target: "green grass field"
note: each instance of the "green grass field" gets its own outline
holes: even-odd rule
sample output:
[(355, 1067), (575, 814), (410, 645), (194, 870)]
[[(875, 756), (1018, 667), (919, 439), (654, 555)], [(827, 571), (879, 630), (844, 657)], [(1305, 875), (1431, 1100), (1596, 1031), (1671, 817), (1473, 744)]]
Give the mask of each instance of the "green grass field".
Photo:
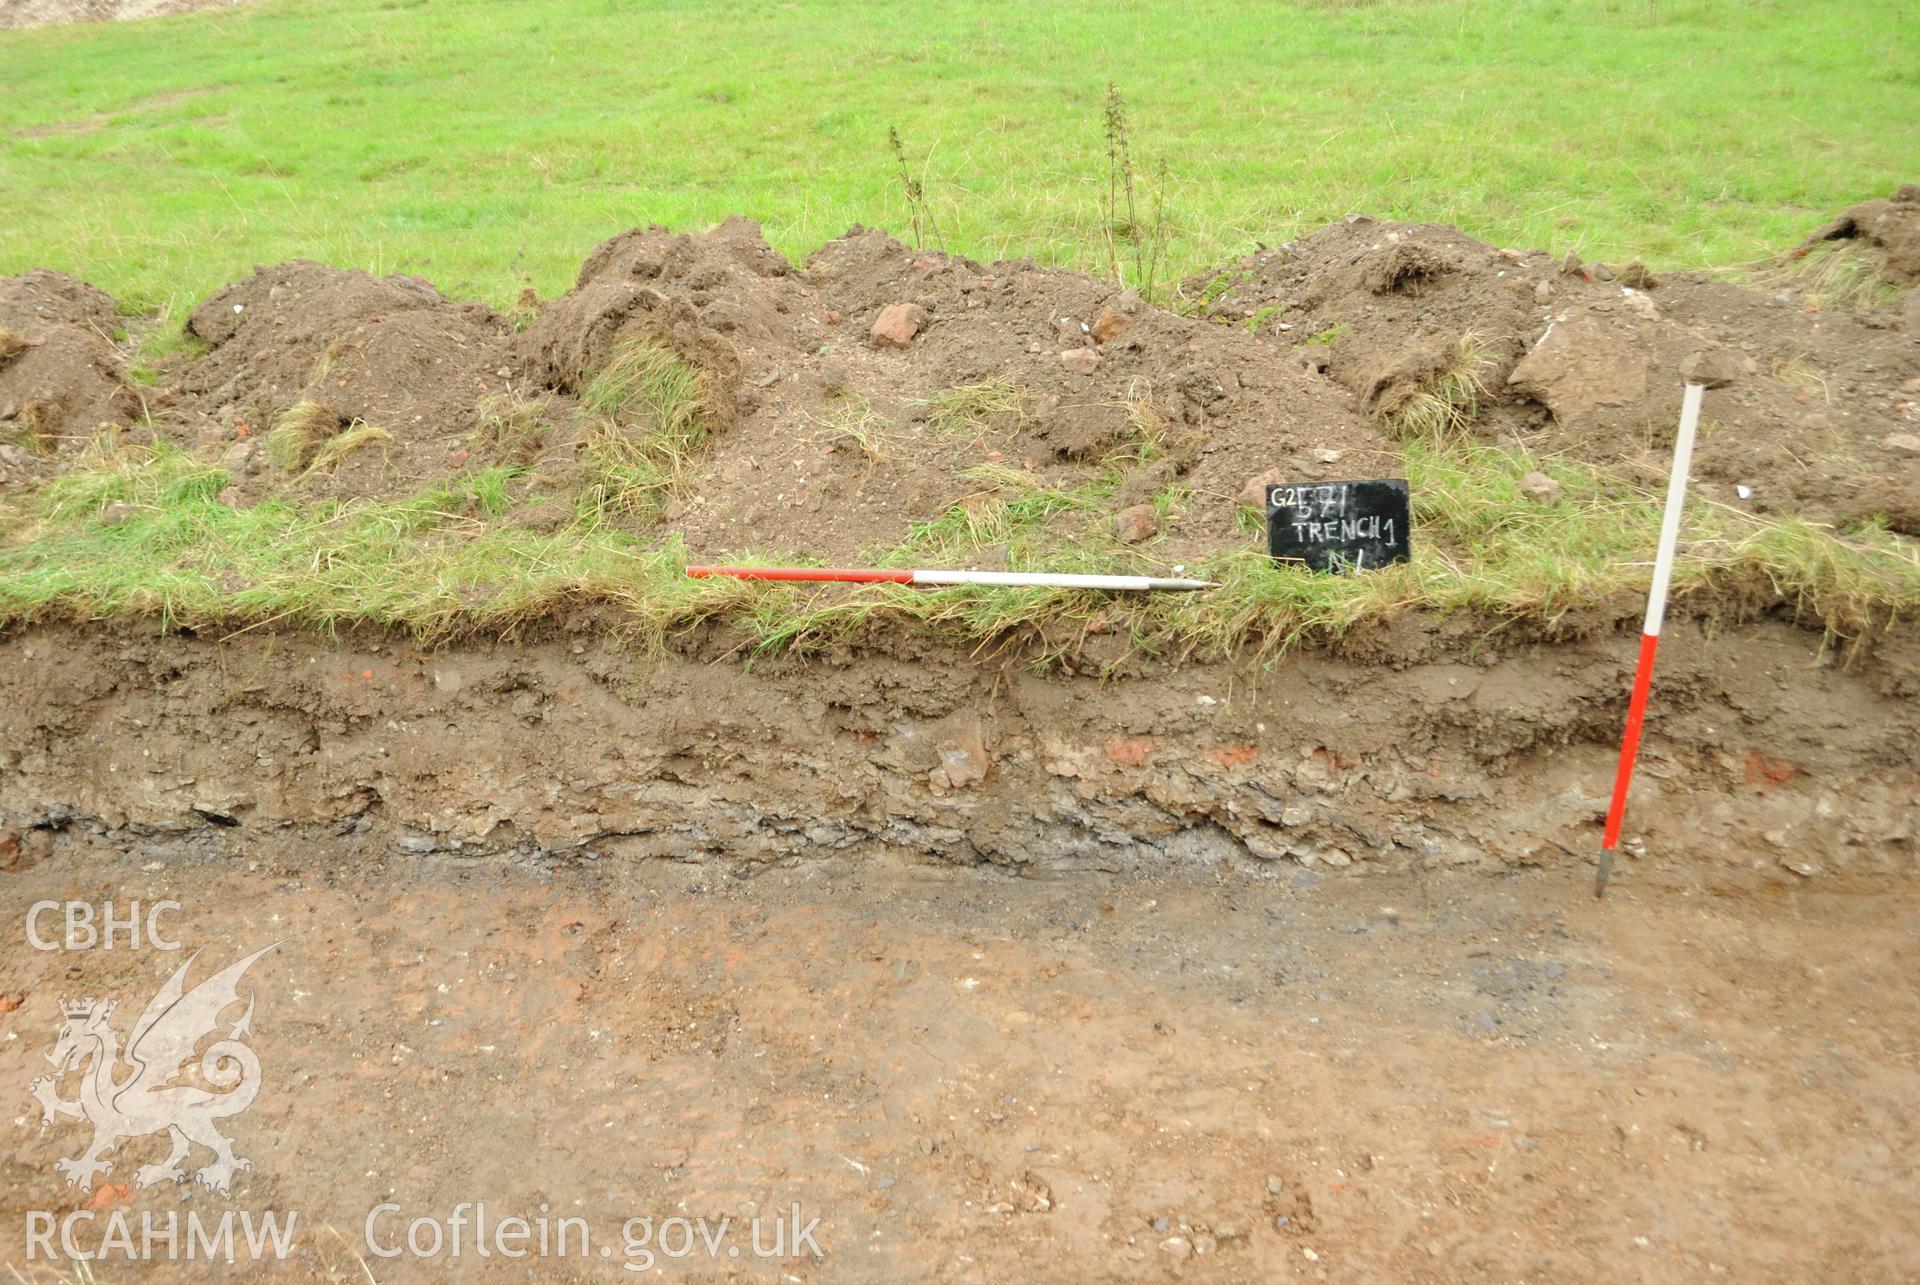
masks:
[(1169, 169), (1170, 270), (1184, 273), (1353, 210), (1451, 222), (1496, 241), (1666, 264), (1734, 264), (1792, 244), (1827, 211), (1910, 180), (1920, 148), (1920, 63), (1912, 55), (1913, 4), (1894, 0), (1745, 3), (1723, 0), (1466, 0), (1432, 3), (889, 4), (704, 0), (657, 4), (544, 0), (269, 0), (259, 6), (159, 21), (0, 32), (0, 273), (50, 265), (87, 278), (139, 309), (175, 312), (257, 264), (293, 257), (428, 276), (449, 292), (508, 304), (525, 284), (557, 293), (594, 243), (634, 223), (696, 228), (737, 212), (760, 218), (777, 247), (801, 255), (855, 221), (904, 229), (907, 213), (886, 131), (899, 128), (950, 250), (1093, 267), (1105, 263), (1098, 226), (1105, 171), (1100, 104), (1111, 80), (1130, 105), (1136, 160)]

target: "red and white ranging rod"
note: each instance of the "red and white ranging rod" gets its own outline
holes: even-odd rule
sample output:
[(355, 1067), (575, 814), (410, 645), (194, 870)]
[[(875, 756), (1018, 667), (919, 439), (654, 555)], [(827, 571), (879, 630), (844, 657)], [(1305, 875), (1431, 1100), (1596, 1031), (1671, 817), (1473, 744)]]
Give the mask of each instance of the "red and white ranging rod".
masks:
[(1595, 882), (1595, 898), (1604, 897), (1622, 827), (1626, 803), (1642, 729), (1677, 544), (1692, 451), (1705, 388), (1701, 383), (1686, 383), (1671, 472), (1663, 512), (1657, 555), (1614, 785)]
[(925, 569), (879, 569), (689, 565), (685, 572), (692, 578), (726, 577), (755, 580), (860, 583), (894, 583), (929, 587), (963, 585), (1064, 588), (1121, 591), (1192, 591), (1218, 587), (1216, 582), (1196, 580), (1125, 575), (1005, 572)]

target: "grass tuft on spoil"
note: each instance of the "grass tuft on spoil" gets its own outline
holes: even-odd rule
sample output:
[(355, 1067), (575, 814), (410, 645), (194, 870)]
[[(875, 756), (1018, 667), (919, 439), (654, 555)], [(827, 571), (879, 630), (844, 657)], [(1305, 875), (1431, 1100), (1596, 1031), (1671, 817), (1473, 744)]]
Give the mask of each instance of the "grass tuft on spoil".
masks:
[(827, 415), (806, 414), (803, 418), (812, 429), (815, 439), (834, 449), (850, 449), (870, 460), (876, 461), (891, 458), (899, 444), (899, 438), (887, 421), (876, 412), (868, 398), (860, 393), (842, 393), (840, 404)]
[(651, 519), (665, 503), (664, 497), (674, 482), (673, 461), (650, 442), (645, 434), (633, 434), (610, 419), (592, 422), (586, 433), (576, 511), (582, 520), (595, 525), (619, 517)]
[(1099, 570), (1103, 544), (1096, 519), (1105, 515), (1122, 478), (1117, 471), (1070, 488), (1056, 486), (1027, 471), (990, 461), (964, 470), (962, 478), (977, 487), (948, 507), (938, 518), (912, 525), (904, 542), (877, 555), (881, 566), (993, 563), (996, 569), (1082, 571)]
[(1025, 390), (1009, 377), (995, 377), (982, 382), (952, 387), (920, 403), (927, 408), (927, 421), (936, 431), (951, 435), (977, 436), (1016, 429), (1024, 418)]
[(212, 351), (211, 346), (186, 330), (185, 322), (195, 299), (179, 291), (171, 291), (159, 305), (150, 322), (127, 357), (127, 376), (135, 384), (151, 386), (161, 383), (165, 369), (181, 362), (192, 362)]
[(707, 375), (657, 339), (643, 338), (626, 342), (590, 380), (581, 399), (588, 410), (616, 423), (642, 423), (658, 448), (681, 458), (701, 444), (712, 418), (710, 381)]
[(1167, 421), (1153, 403), (1151, 382), (1142, 375), (1130, 380), (1125, 394), (1118, 405), (1127, 418), (1132, 439), (1132, 452), (1138, 463), (1149, 463), (1163, 455), (1168, 428)]
[(1881, 273), (1884, 254), (1857, 238), (1844, 238), (1802, 248), (1734, 270), (1730, 275), (1754, 289), (1771, 292), (1793, 292), (1801, 304), (1819, 308), (1863, 312), (1897, 309), (1902, 291), (1885, 280)]
[(576, 510), (583, 522), (596, 526), (613, 518), (654, 519), (683, 479), (695, 451), (704, 443), (714, 414), (711, 376), (651, 337), (626, 342), (588, 384), (582, 399), (587, 409), (599, 416), (586, 430)]
[(312, 400), (302, 400), (283, 411), (264, 439), (265, 454), (270, 464), (284, 473), (303, 472), (312, 464), (323, 442), (340, 430), (341, 417), (329, 408)]
[(308, 473), (330, 471), (351, 454), (364, 448), (393, 442), (393, 434), (385, 428), (360, 421), (356, 421), (345, 429), (327, 438), (314, 454)]
[(497, 462), (523, 464), (530, 462), (543, 448), (552, 427), (545, 405), (539, 400), (517, 393), (508, 392), (488, 395), (476, 403), (477, 426), (470, 440), (490, 458)]
[(1427, 389), (1408, 400), (1385, 417), (1394, 433), (1403, 438), (1438, 439), (1464, 430), (1477, 415), (1481, 401), (1488, 393), (1485, 377), (1498, 364), (1488, 343), (1475, 332), (1469, 329), (1460, 336), (1451, 366), (1439, 374)]
[(81, 466), (51, 478), (33, 496), (31, 513), (55, 524), (83, 523), (94, 519), (110, 505), (121, 501), (141, 509), (156, 510), (212, 499), (229, 481), (226, 471), (169, 446), (124, 447), (117, 432), (103, 431), (90, 440), (79, 461)]
[(1332, 347), (1344, 340), (1355, 329), (1350, 322), (1338, 322), (1303, 339), (1301, 344)]
[(1831, 404), (1833, 399), (1827, 378), (1811, 365), (1803, 353), (1793, 358), (1784, 360), (1775, 359), (1770, 365), (1769, 372), (1775, 379), (1819, 396), (1823, 402)]
[(37, 456), (45, 457), (52, 454), (58, 439), (50, 428), (51, 417), (48, 404), (41, 400), (29, 400), (18, 408), (11, 422), (4, 430), (4, 438), (10, 444), (16, 445)]

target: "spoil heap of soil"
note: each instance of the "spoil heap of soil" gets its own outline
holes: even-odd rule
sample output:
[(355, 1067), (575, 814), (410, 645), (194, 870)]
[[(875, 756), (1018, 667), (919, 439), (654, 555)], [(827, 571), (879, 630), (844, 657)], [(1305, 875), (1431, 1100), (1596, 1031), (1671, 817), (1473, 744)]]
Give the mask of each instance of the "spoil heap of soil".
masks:
[[(1445, 372), (1464, 370), (1478, 386), (1474, 431), (1656, 480), (1662, 475), (1688, 364), (1697, 354), (1728, 353), (1745, 376), (1715, 397), (1694, 464), (1701, 497), (1751, 511), (1852, 523), (1884, 518), (1897, 532), (1920, 533), (1920, 457), (1913, 440), (1920, 417), (1920, 292), (1862, 312), (1811, 305), (1786, 280), (1763, 292), (1701, 274), (1582, 263), (1572, 256), (1497, 248), (1444, 225), (1386, 222), (1355, 216), (1294, 243), (1260, 251), (1185, 283), (1187, 294), (1205, 300), (1209, 314), (1290, 341), (1307, 366), (1322, 370), (1376, 416), (1407, 415)], [(1885, 281), (1910, 286), (1913, 229), (1920, 225), (1920, 189), (1902, 189), (1901, 197), (1859, 206), (1816, 235), (1821, 239), (1861, 237), (1885, 247)]]
[[(891, 546), (958, 503), (994, 496), (1007, 485), (969, 475), (985, 463), (1016, 471), (1020, 484), (1066, 489), (1105, 479), (1114, 511), (1145, 504), (1175, 487), (1192, 498), (1167, 515), (1159, 552), (1169, 563), (1232, 539), (1246, 479), (1268, 471), (1304, 479), (1394, 472), (1396, 454), (1385, 435), (1341, 391), (1290, 361), (1266, 338), (1148, 305), (1117, 284), (1018, 260), (986, 267), (856, 228), (794, 269), (742, 218), (695, 237), (642, 229), (609, 240), (586, 261), (576, 285), (516, 335), (484, 305), (450, 303), (417, 277), (374, 277), (302, 261), (262, 269), (196, 308), (187, 329), (211, 351), (172, 369), (173, 385), (153, 394), (151, 433), (219, 461), (235, 475), (234, 503), (274, 496), (396, 497), (498, 459), (475, 431), (504, 404), (529, 404), (546, 427), (516, 498), (545, 495), (564, 507), (578, 481), (590, 382), (627, 341), (662, 343), (709, 380), (707, 442), (692, 461), (667, 525), (706, 555), (748, 551), (846, 560)], [(323, 471), (273, 467), (261, 438), (291, 407), (314, 406), (330, 434), (364, 423), (390, 434)], [(92, 407), (115, 376), (110, 349), (99, 347), (83, 378), (51, 393), (65, 405)], [(84, 449), (91, 411), (72, 410), (50, 446), (69, 462)], [(883, 314), (904, 316), (908, 330), (894, 342), (873, 337)], [(1098, 528), (1105, 517), (1062, 518)]]
[[(386, 429), (393, 437), (378, 450), (348, 456), (335, 473), (306, 480), (347, 494), (396, 493), (457, 471), (466, 460), (465, 444), (487, 395), (505, 388), (513, 371), (505, 363), (507, 325), (484, 304), (448, 302), (429, 282), (404, 274), (382, 278), (298, 260), (266, 268), (212, 296), (189, 315), (186, 330), (211, 350), (182, 370), (178, 386), (166, 403), (167, 419), (202, 439), (210, 428), (222, 441), (244, 427), (252, 437), (298, 403), (312, 404), (329, 432), (364, 423)], [(244, 451), (248, 471), (258, 476), (260, 461)]]
[[(198, 307), (187, 328), (212, 349), (149, 397), (155, 432), (228, 463), (245, 501), (276, 492), (394, 496), (497, 459), (475, 435), (505, 401), (544, 422), (532, 478), (520, 487), (567, 503), (591, 416), (578, 399), (625, 341), (660, 342), (709, 378), (709, 439), (689, 462), (668, 522), (694, 550), (849, 559), (892, 545), (955, 505), (1004, 490), (978, 473), (993, 463), (1060, 490), (1106, 477), (1115, 512), (1180, 490), (1181, 504), (1159, 503), (1164, 559), (1186, 559), (1231, 539), (1248, 479), (1370, 476), (1395, 472), (1394, 420), (1418, 411), (1450, 371), (1472, 377), (1473, 431), (1657, 480), (1687, 363), (1702, 352), (1730, 353), (1746, 377), (1716, 396), (1696, 463), (1703, 497), (1752, 511), (1919, 529), (1920, 344), (1902, 309), (1857, 313), (1802, 305), (1789, 287), (1759, 293), (1701, 275), (1593, 265), (1490, 246), (1442, 225), (1384, 223), (1357, 217), (1188, 282), (1203, 318), (1151, 306), (1117, 284), (1017, 260), (984, 266), (856, 227), (793, 268), (742, 218), (697, 236), (636, 229), (597, 248), (570, 293), (546, 305), (521, 335), (483, 305), (451, 302), (417, 277), (374, 277), (300, 261), (262, 269)], [(0, 367), (0, 424), (34, 430), (55, 453), (76, 454), (98, 422), (126, 424), (139, 409), (117, 362), (112, 300), (58, 274), (35, 272), (0, 285), (0, 322), (29, 343)], [(258, 450), (262, 431), (299, 402), (317, 406), (332, 432), (363, 423), (392, 435), (322, 475), (274, 476)], [(1913, 193), (1856, 208), (1819, 235), (1884, 242), (1888, 280), (1903, 279)]]
[(16, 441), (0, 479), (43, 472), (43, 468), (29, 468), (29, 456), (45, 456), (63, 436), (88, 430), (101, 423), (125, 425), (141, 412), (140, 400), (123, 376), (115, 339), (124, 323), (110, 295), (61, 273), (38, 268), (16, 277), (0, 278), (0, 428)]
[[(1879, 275), (1889, 285), (1903, 288), (1920, 286), (1920, 185), (1906, 183), (1891, 198), (1870, 200), (1854, 206), (1812, 234), (1798, 251), (1802, 255), (1830, 242), (1856, 240), (1873, 247), (1880, 254)], [(1917, 299), (1909, 295), (1905, 308), (1909, 325), (1915, 324)]]
[[(1178, 481), (1200, 500), (1165, 552), (1170, 558), (1214, 544), (1232, 530), (1234, 499), (1248, 474), (1278, 465), (1308, 477), (1324, 471), (1311, 449), (1354, 450), (1359, 468), (1392, 466), (1386, 441), (1339, 397), (1273, 356), (1265, 340), (1148, 306), (1114, 283), (1016, 261), (986, 267), (961, 257), (910, 249), (882, 233), (857, 228), (823, 247), (798, 272), (767, 246), (752, 222), (737, 218), (700, 237), (655, 230), (629, 232), (595, 250), (572, 292), (549, 305), (513, 348), (527, 379), (544, 389), (576, 395), (626, 338), (652, 337), (716, 376), (725, 406), (673, 522), (692, 548), (847, 559), (900, 542), (914, 526), (994, 487), (964, 476), (971, 466), (1000, 462), (1052, 487), (1069, 488), (1118, 469), (1125, 477), (1114, 507), (1143, 502)], [(889, 310), (906, 319), (899, 339), (876, 341), (874, 327)]]

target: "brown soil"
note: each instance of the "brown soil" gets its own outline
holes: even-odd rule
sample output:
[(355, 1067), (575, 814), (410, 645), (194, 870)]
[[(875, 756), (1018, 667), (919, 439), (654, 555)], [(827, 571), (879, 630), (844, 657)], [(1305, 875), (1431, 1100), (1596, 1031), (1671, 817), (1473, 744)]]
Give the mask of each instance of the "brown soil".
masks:
[[(624, 337), (656, 337), (718, 376), (730, 407), (673, 522), (692, 548), (717, 554), (750, 550), (844, 559), (900, 541), (912, 527), (982, 489), (962, 471), (987, 460), (1024, 468), (1051, 484), (1072, 487), (1139, 452), (1130, 398), (1165, 424), (1169, 457), (1133, 471), (1125, 498), (1136, 501), (1179, 479), (1201, 500), (1163, 550), (1170, 560), (1231, 536), (1235, 498), (1247, 475), (1273, 466), (1324, 475), (1308, 448), (1343, 448), (1356, 454), (1350, 468), (1391, 467), (1385, 440), (1339, 400), (1319, 393), (1257, 338), (1145, 306), (1112, 283), (1019, 262), (983, 266), (961, 258), (911, 250), (882, 233), (857, 229), (820, 249), (799, 273), (768, 247), (751, 221), (737, 218), (698, 238), (654, 230), (624, 234), (594, 252), (571, 293), (550, 305), (513, 347), (523, 369), (540, 388), (575, 394)], [(1022, 411), (955, 429), (935, 425), (929, 404), (949, 389), (1009, 379), (1024, 393)], [(878, 347), (867, 336), (879, 312), (895, 303), (910, 303), (925, 319), (906, 348)], [(834, 436), (833, 421), (864, 406), (884, 424), (884, 440), (871, 452)], [(1097, 345), (1089, 331), (1104, 311), (1129, 318), (1125, 332)], [(1091, 375), (1068, 370), (1060, 355), (1075, 349), (1098, 354)]]
[[(0, 639), (0, 808), (31, 827), (93, 826), (190, 847), (214, 825), (252, 834), (352, 832), (367, 849), (540, 857), (561, 853), (710, 859), (743, 866), (838, 851), (909, 852), (931, 860), (1045, 871), (1149, 872), (1167, 868), (1590, 865), (1635, 641), (1631, 627), (1549, 642), (1405, 620), (1263, 672), (1130, 660), (1116, 671), (1046, 676), (898, 636), (827, 657), (736, 664), (719, 641), (678, 655), (632, 655), (604, 635), (431, 652), (375, 638), (335, 643), (249, 632), (222, 643), (127, 629), (44, 627)], [(1902, 633), (1849, 668), (1823, 663), (1818, 637), (1778, 624), (1714, 631), (1677, 625), (1663, 654), (1657, 735), (1644, 750), (1631, 848), (1678, 866), (1760, 870), (1783, 881), (1832, 872), (1912, 871), (1920, 650)]]
[[(1471, 336), (1488, 355), (1480, 431), (1658, 481), (1686, 364), (1702, 352), (1729, 352), (1745, 376), (1714, 396), (1695, 468), (1704, 498), (1751, 510), (1917, 530), (1920, 345), (1901, 312), (1828, 312), (1696, 274), (1572, 265), (1539, 252), (1500, 251), (1446, 227), (1353, 219), (1188, 283), (1208, 314), (1194, 319), (1147, 305), (1112, 283), (1018, 261), (983, 266), (856, 228), (794, 269), (742, 218), (697, 236), (631, 231), (597, 249), (570, 293), (543, 306), (520, 335), (483, 305), (445, 300), (429, 283), (294, 262), (260, 270), (197, 308), (188, 329), (212, 351), (174, 364), (159, 389), (132, 390), (119, 369), (111, 299), (54, 273), (33, 272), (0, 287), (0, 322), (34, 343), (0, 369), (0, 424), (70, 459), (100, 421), (125, 424), (145, 409), (159, 434), (229, 464), (238, 503), (288, 489), (343, 496), (401, 494), (495, 460), (473, 437), (480, 415), (504, 396), (530, 400), (553, 425), (520, 492), (567, 501), (583, 440), (577, 396), (622, 339), (645, 335), (666, 343), (711, 375), (717, 422), (667, 523), (702, 558), (750, 552), (851, 559), (900, 541), (913, 525), (994, 488), (964, 474), (993, 461), (1065, 487), (1122, 470), (1115, 511), (1176, 485), (1188, 490), (1153, 550), (1173, 565), (1235, 538), (1236, 507), (1249, 479), (1268, 473), (1298, 478), (1392, 474), (1397, 454), (1381, 421), (1429, 386)], [(352, 456), (334, 473), (276, 477), (260, 457), (260, 437), (282, 411), (303, 399), (323, 406), (339, 427), (360, 421), (390, 430), (393, 442)], [(968, 423), (941, 422), (936, 401), (954, 387), (1006, 379), (1021, 389), (1021, 410)], [(1885, 240), (1889, 281), (1899, 276), (1906, 196), (1853, 211), (1821, 234)], [(892, 304), (912, 309), (920, 329), (903, 348), (872, 343), (869, 327)], [(859, 445), (835, 425), (868, 410), (881, 433)], [(11, 460), (0, 486), (28, 481), (60, 463)], [(1161, 440), (1157, 457), (1141, 465), (1142, 425)], [(1078, 349), (1096, 359), (1083, 371), (1062, 357)]]
[[(1382, 424), (1474, 334), (1496, 355), (1492, 428), (1610, 463), (1658, 460), (1662, 406), (1690, 349), (1729, 349), (1754, 365), (1791, 350), (1826, 368), (1838, 404), (1812, 412), (1783, 378), (1754, 372), (1714, 400), (1756, 418), (1709, 432), (1699, 469), (1720, 482), (1750, 477), (1761, 507), (1790, 487), (1862, 517), (1878, 494), (1913, 498), (1912, 467), (1881, 449), (1887, 387), (1920, 359), (1899, 318), (1813, 315), (1704, 278), (1569, 267), (1483, 245), (1449, 228), (1350, 221), (1248, 261), (1201, 318), (1149, 306), (1112, 283), (1017, 261), (984, 266), (855, 228), (794, 269), (742, 218), (697, 236), (631, 231), (599, 247), (563, 298), (530, 302), (518, 330), (484, 306), (447, 301), (428, 283), (297, 262), (260, 270), (196, 308), (187, 325), (206, 354), (177, 361), (130, 436), (158, 435), (228, 466), (234, 504), (280, 494), (403, 495), (491, 460), (475, 425), (502, 397), (526, 400), (554, 421), (515, 492), (524, 515), (570, 511), (591, 376), (631, 338), (663, 343), (704, 372), (712, 433), (654, 538), (678, 537), (700, 559), (746, 552), (856, 560), (996, 484), (967, 471), (991, 461), (1065, 487), (1118, 471), (1117, 510), (1175, 484), (1190, 488), (1149, 550), (1169, 564), (1243, 539), (1235, 515), (1249, 476), (1392, 473), (1396, 455)], [(1, 803), (45, 823), (70, 813), (170, 831), (216, 814), (274, 825), (376, 827), (381, 841), (492, 852), (566, 852), (597, 841), (641, 853), (685, 847), (748, 857), (872, 843), (964, 860), (1071, 867), (1235, 858), (1389, 862), (1586, 860), (1639, 606), (1624, 601), (1541, 625), (1405, 618), (1355, 629), (1333, 650), (1262, 671), (1161, 665), (1097, 628), (1062, 644), (1064, 675), (1101, 675), (1107, 686), (1062, 685), (1018, 671), (1013, 657), (961, 657), (913, 637), (858, 635), (815, 665), (708, 666), (733, 651), (726, 635), (694, 630), (665, 658), (628, 657), (590, 617), (530, 627), (589, 650), (591, 662), (525, 649), (437, 656), (368, 638), (364, 656), (258, 631), (230, 648), (46, 628), (0, 641), (21, 659), (7, 692)], [(1913, 635), (1895, 631), (1835, 670), (1819, 637), (1761, 623), (1673, 647), (1661, 680), (1672, 794), (1646, 787), (1642, 828), (1740, 863), (1903, 869), (1915, 734)], [(78, 458), (88, 418), (125, 412), (107, 296), (54, 273), (31, 273), (0, 288), (0, 312), (29, 342), (0, 378), (35, 378), (70, 430), (0, 461), (19, 485)], [(258, 445), (276, 416), (300, 401), (323, 404), (332, 427), (375, 423), (394, 435), (322, 475), (278, 472)], [(183, 761), (163, 771), (102, 775), (87, 725), (96, 707), (172, 732)], [(1018, 387), (1019, 407), (956, 426), (937, 414), (942, 394), (993, 378)], [(882, 437), (863, 446), (833, 436), (835, 418), (870, 406)], [(399, 701), (446, 736), (383, 732)], [(886, 345), (868, 336), (884, 312), (909, 324)], [(1768, 415), (1829, 415), (1830, 437)], [(231, 690), (236, 665), (250, 670), (257, 700)], [(1219, 319), (1256, 304), (1255, 330)], [(599, 746), (591, 771), (572, 769), (583, 745)], [(1779, 455), (1772, 482), (1747, 465)], [(1337, 325), (1335, 344), (1295, 343)]]
[[(109, 1194), (96, 1213), (217, 1218), (223, 1210), (296, 1212), (295, 1256), (277, 1268), (96, 1262), (94, 1280), (621, 1280), (620, 1225), (630, 1217), (818, 1218), (819, 1260), (660, 1260), (673, 1279), (889, 1282), (931, 1280), (1902, 1281), (1920, 1274), (1914, 1169), (1915, 895), (1911, 882), (1786, 884), (1735, 894), (1688, 885), (1594, 904), (1582, 876), (1537, 871), (1498, 881), (1459, 873), (1318, 879), (1308, 871), (1032, 881), (895, 862), (832, 858), (740, 879), (713, 863), (575, 862), (557, 867), (366, 854), (348, 839), (211, 829), (177, 852), (119, 849), (77, 832), (0, 881), (7, 932), (0, 1095), (13, 1104), (0, 1179), (0, 1256), (38, 1285), (77, 1267), (24, 1260), (27, 1211), (66, 1213), (84, 1203), (53, 1171), (88, 1135), (72, 1120), (42, 1131), (27, 1091), (59, 1024), (59, 997), (117, 997), (121, 1030), (188, 951), (203, 950), (193, 976), (283, 939), (248, 975), (263, 1089), (224, 1129), (251, 1164), (226, 1199), (188, 1184)], [(386, 1260), (363, 1243), (367, 1213), (387, 1201), (380, 1237), (479, 1200), (490, 1218), (577, 1215), (612, 1259), (477, 1259)], [(167, 922), (183, 953), (16, 949), (26, 904), (72, 898), (182, 902)], [(124, 1144), (107, 1179), (120, 1184), (166, 1149), (155, 1137)]]
[(1864, 241), (1882, 253), (1881, 276), (1890, 285), (1904, 287), (1920, 285), (1920, 185), (1902, 185), (1893, 198), (1867, 201), (1851, 208), (1835, 220), (1812, 234), (1802, 248), (1802, 253), (1826, 242), (1849, 240)]
[[(1376, 415), (1398, 411), (1455, 361), (1468, 335), (1488, 354), (1480, 432), (1658, 480), (1663, 476), (1687, 365), (1697, 354), (1727, 352), (1745, 376), (1715, 397), (1694, 464), (1702, 496), (1750, 511), (1852, 522), (1883, 516), (1896, 531), (1920, 533), (1920, 454), (1887, 442), (1920, 428), (1920, 336), (1913, 313), (1920, 295), (1910, 290), (1902, 308), (1855, 313), (1803, 305), (1792, 288), (1755, 292), (1706, 275), (1594, 264), (1490, 246), (1444, 225), (1384, 222), (1357, 216), (1292, 244), (1262, 251), (1186, 283), (1188, 294), (1210, 299), (1209, 314), (1282, 338)], [(1817, 236), (1866, 238), (1886, 246), (1885, 275), (1889, 284), (1910, 285), (1904, 260), (1920, 209), (1904, 188), (1902, 197), (1858, 207)]]
[[(1237, 498), (1248, 476), (1277, 467), (1302, 478), (1394, 469), (1384, 435), (1333, 389), (1282, 359), (1266, 339), (1144, 305), (1112, 283), (1014, 261), (987, 268), (963, 259), (910, 250), (882, 234), (858, 229), (825, 246), (798, 272), (767, 247), (754, 223), (737, 218), (700, 237), (639, 230), (608, 241), (586, 262), (575, 290), (549, 304), (517, 338), (485, 307), (444, 301), (426, 282), (294, 263), (263, 269), (195, 310), (188, 329), (212, 351), (173, 368), (170, 385), (151, 394), (155, 433), (227, 464), (236, 476), (235, 503), (286, 490), (344, 496), (402, 494), (494, 459), (471, 439), (481, 409), (501, 395), (537, 398), (554, 424), (522, 493), (567, 493), (583, 441), (575, 398), (623, 338), (647, 337), (667, 344), (711, 375), (721, 413), (669, 526), (705, 555), (790, 552), (843, 560), (888, 545), (983, 487), (962, 474), (982, 462), (1000, 462), (1064, 487), (1127, 469), (1117, 509), (1180, 482), (1195, 498), (1156, 548), (1170, 562), (1233, 538)], [(353, 455), (336, 473), (288, 478), (272, 473), (258, 444), (278, 415), (301, 400), (321, 404), (340, 427), (357, 420), (389, 429), (393, 443)], [(1014, 381), (1023, 393), (1019, 412), (972, 424), (936, 426), (930, 403), (953, 388), (995, 378)], [(877, 348), (866, 336), (878, 312), (895, 301), (921, 308), (925, 327), (907, 348)], [(834, 418), (865, 405), (887, 426), (873, 452), (835, 438)], [(1163, 440), (1161, 458), (1139, 466), (1143, 415)], [(1105, 312), (1125, 319), (1125, 329), (1097, 345), (1089, 331)], [(1070, 370), (1060, 354), (1078, 348), (1099, 358), (1091, 374)], [(69, 459), (84, 443), (72, 435), (58, 444)]]
[(295, 261), (264, 269), (214, 295), (190, 314), (186, 330), (212, 350), (183, 369), (179, 384), (158, 400), (171, 422), (193, 426), (197, 441), (239, 442), (245, 495), (271, 489), (261, 458), (245, 447), (296, 402), (322, 406), (336, 428), (362, 421), (393, 432), (392, 445), (348, 457), (336, 472), (304, 478), (303, 485), (343, 495), (401, 493), (459, 471), (469, 456), (469, 438), (477, 424), (477, 406), (510, 387), (513, 372), (506, 364), (507, 326), (484, 304), (451, 304), (424, 280), (399, 274), (379, 280), (366, 273)]
[(0, 430), (27, 454), (0, 463), (0, 484), (46, 473), (49, 467), (40, 461), (65, 440), (73, 452), (85, 435), (101, 424), (126, 425), (142, 412), (139, 396), (123, 377), (116, 345), (125, 324), (109, 295), (63, 274), (40, 268), (0, 283)]

